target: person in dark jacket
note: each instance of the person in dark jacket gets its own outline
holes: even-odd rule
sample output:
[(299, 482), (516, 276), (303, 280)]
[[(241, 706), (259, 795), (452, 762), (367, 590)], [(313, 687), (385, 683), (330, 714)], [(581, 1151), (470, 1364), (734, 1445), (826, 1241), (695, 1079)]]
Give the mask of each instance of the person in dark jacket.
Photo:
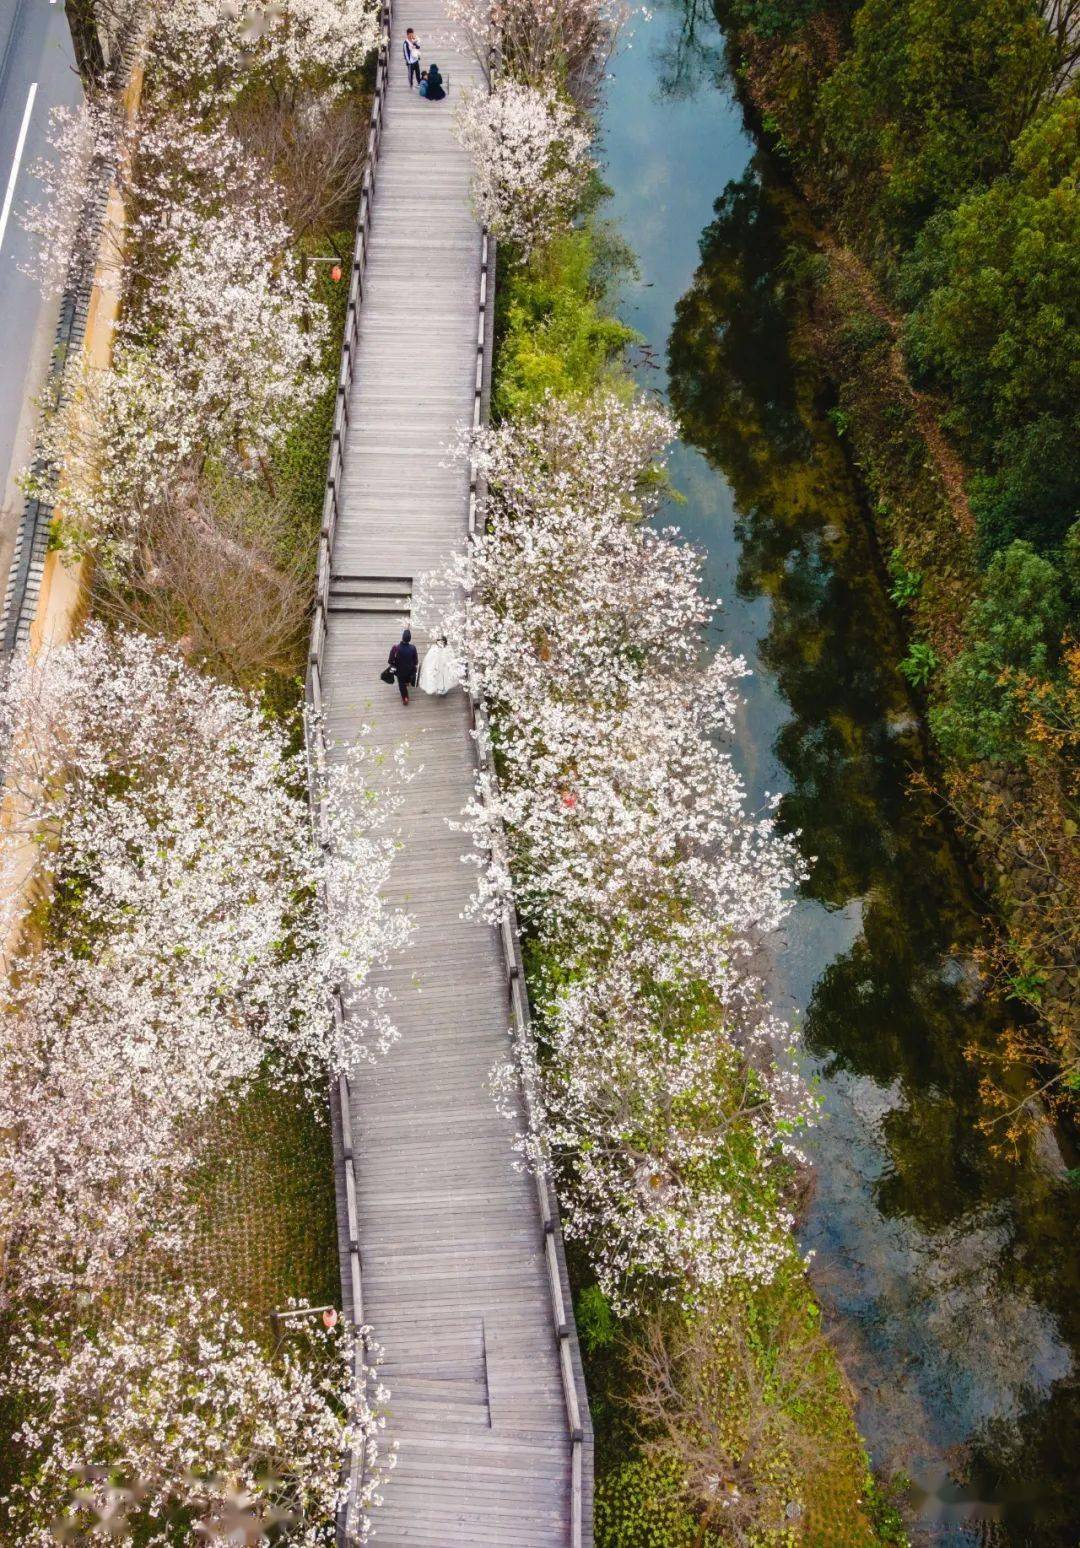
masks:
[(446, 96), (446, 92), (443, 86), (443, 80), (437, 64), (432, 63), (427, 73), (427, 100), (432, 101), (443, 100)]
[(388, 664), (396, 676), (403, 704), (409, 705), (409, 688), (416, 684), (419, 661), (417, 649), (411, 642), (411, 630), (406, 628), (399, 643), (394, 645), (389, 652)]

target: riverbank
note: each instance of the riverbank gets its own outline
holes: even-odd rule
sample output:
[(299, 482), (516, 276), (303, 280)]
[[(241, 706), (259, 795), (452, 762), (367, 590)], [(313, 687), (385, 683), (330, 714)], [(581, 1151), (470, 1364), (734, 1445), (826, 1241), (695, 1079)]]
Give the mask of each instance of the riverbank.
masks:
[(663, 7), (615, 61), (602, 130), (611, 214), (633, 238), (641, 273), (625, 282), (618, 315), (645, 337), (632, 359), (646, 388), (668, 388), (682, 425), (669, 470), (683, 501), (662, 511), (702, 553), (704, 587), (724, 604), (707, 637), (745, 656), (750, 667), (734, 746), (751, 803), (781, 791), (780, 820), (811, 868), (770, 962), (769, 990), (780, 1013), (795, 1016), (824, 1111), (803, 1141), (814, 1175), (798, 1230), (816, 1294), (856, 1392), (858, 1424), (876, 1466), (914, 1479), (907, 1503), (912, 1538), (970, 1548), (980, 1529), (965, 1518), (987, 1510), (1004, 1542), (1061, 1546), (1076, 1534), (1065, 1456), (1076, 1433), (1076, 1196), (1061, 1177), (1053, 1144), (1021, 1144), (1018, 1155), (998, 1153), (970, 1044), (994, 1050), (1008, 1009), (982, 992), (971, 954), (983, 937), (978, 902), (937, 800), (909, 787), (927, 752), (910, 685), (897, 669), (908, 649), (860, 486), (807, 318), (808, 293), (791, 252), (801, 247), (796, 200), (750, 131), (719, 65), (724, 39), (699, 5)]
[[(892, 228), (867, 195), (860, 203), (850, 186), (855, 156), (841, 130), (834, 86), (842, 77), (854, 91), (863, 41), (840, 6), (732, 5), (718, 0), (717, 15), (726, 26), (731, 66), (750, 109), (805, 201), (806, 245), (792, 259), (808, 297), (807, 346), (819, 358), (836, 394), (834, 417), (859, 474), (908, 641), (905, 670), (926, 708), (940, 772), (919, 775), (951, 810), (984, 882), (990, 932), (978, 960), (987, 986), (1022, 1008), (996, 1050), (978, 1052), (982, 1075), (998, 1099), (986, 1118), (1000, 1142), (1008, 1145), (1043, 1109), (1023, 1096), (1038, 1084), (1052, 1109), (1075, 1131), (1080, 992), (1074, 923), (1080, 898), (1076, 784), (1077, 663), (1069, 625), (1070, 551), (1049, 522), (1034, 535), (1016, 527), (998, 537), (984, 452), (963, 415), (962, 396), (941, 372), (934, 391), (913, 382), (912, 358), (918, 344), (915, 278), (922, 249), (897, 217)], [(996, 479), (1019, 475), (1018, 453), (997, 452)], [(1001, 621), (1022, 596), (1027, 631)], [(1004, 47), (988, 21), (989, 48)], [(1031, 535), (1036, 550), (1014, 546)], [(903, 55), (892, 63), (902, 81)], [(868, 5), (866, 31), (876, 24)]]

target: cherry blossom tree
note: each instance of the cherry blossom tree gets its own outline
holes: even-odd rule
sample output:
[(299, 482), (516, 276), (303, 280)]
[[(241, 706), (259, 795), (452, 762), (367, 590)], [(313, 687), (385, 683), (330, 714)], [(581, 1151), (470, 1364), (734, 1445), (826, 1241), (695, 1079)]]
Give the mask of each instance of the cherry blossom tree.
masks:
[(190, 1115), (171, 1110), (171, 1069), (164, 1064), (159, 1007), (146, 987), (113, 970), (112, 960), (81, 959), (48, 947), (8, 993), (0, 1036), (0, 1125), (0, 1309), (22, 1296), (50, 1299), (59, 1291), (88, 1293), (111, 1283), (124, 1262), (151, 1242), (166, 1256), (182, 1243), (184, 1190), (195, 1155), (195, 1125)]
[(55, 107), (50, 114), (48, 138), (51, 153), (32, 162), (28, 170), (40, 190), (38, 198), (18, 211), (19, 222), (32, 238), (33, 251), (25, 271), (39, 282), (44, 295), (52, 296), (64, 288), (73, 261), (86, 260), (86, 241), (95, 227), (94, 212), (97, 202), (104, 199), (109, 180), (118, 174), (123, 158), (124, 131), (122, 117), (113, 99), (101, 92), (86, 95), (77, 108)]
[[(542, 1057), (519, 1038), (518, 1059), (525, 1073), (531, 1124), (518, 1146), (532, 1167), (544, 1171), (559, 1163), (565, 1230), (589, 1244), (598, 1282), (616, 1312), (631, 1311), (648, 1292), (691, 1303), (733, 1278), (766, 1284), (792, 1256), (790, 1212), (782, 1204), (783, 1168), (777, 1134), (793, 1131), (807, 1116), (806, 1094), (779, 1053), (783, 1029), (760, 1014), (753, 1022), (674, 971), (654, 982), (633, 945), (620, 941), (603, 967), (559, 986), (544, 1004)], [(499, 1094), (511, 1099), (518, 1071), (507, 1065), (498, 1074)]]
[[(53, 930), (43, 950), (18, 961), (0, 1036), (0, 1168), (13, 1182), (0, 1193), (0, 1237), (6, 1242), (3, 1283), (36, 1291), (106, 1280), (145, 1238), (147, 1222), (175, 1220), (177, 1200), (209, 1116), (219, 1103), (237, 1101), (257, 1074), (300, 1084), (321, 1105), (329, 1078), (379, 1054), (394, 1037), (384, 994), (370, 984), (371, 969), (404, 944), (410, 927), (380, 896), (393, 856), (394, 785), (409, 776), (401, 753), (388, 760), (360, 745), (333, 762), (318, 792), (322, 824), (314, 833), (306, 796), (306, 765), (247, 698), (190, 670), (177, 653), (139, 634), (111, 636), (93, 624), (81, 636), (28, 669), (17, 662), (0, 697), (0, 725), (10, 746), (8, 798), (23, 827), (40, 838), (42, 872), (54, 887)], [(143, 1212), (149, 1175), (161, 1175), (160, 1211)], [(342, 989), (349, 1013), (340, 1026), (329, 1012), (332, 989)], [(22, 897), (9, 874), (4, 896), (10, 914)], [(318, 904), (327, 895), (333, 902), (328, 924)]]
[(254, 256), (285, 251), (292, 237), (283, 220), (279, 195), (266, 167), (223, 119), (201, 115), (187, 103), (150, 108), (142, 115), (127, 191), (132, 246), (139, 252), (141, 276), (148, 272), (152, 281), (163, 280), (184, 249), (199, 244), (207, 222), (221, 222), (229, 211), (248, 221), (261, 215), (271, 239), (258, 241)]
[[(40, 469), (25, 479), (29, 492), (49, 496), (55, 471), (62, 469), (62, 537), (71, 549), (92, 550), (121, 568), (129, 557), (145, 512), (159, 506), (179, 483), (191, 482), (210, 456), (244, 477), (265, 468), (272, 451), (325, 387), (320, 367), (329, 324), (325, 307), (313, 297), (313, 275), (305, 272), (283, 209), (282, 195), (262, 164), (220, 121), (205, 121), (186, 107), (153, 115), (140, 129), (137, 155), (111, 153), (113, 171), (123, 169), (129, 244), (139, 252), (138, 278), (129, 277), (109, 369), (94, 369), (81, 354), (68, 365), (55, 408), (44, 420)], [(83, 198), (84, 157), (46, 187), (46, 200), (25, 219), (55, 246)], [(103, 107), (91, 121), (102, 142), (119, 132)]]
[[(199, 221), (178, 245), (167, 283), (129, 309), (119, 329), (111, 368), (96, 370), (80, 356), (68, 369), (58, 408), (44, 422), (41, 450), (47, 466), (63, 468), (61, 506), (66, 541), (76, 550), (95, 550), (122, 567), (138, 532), (142, 511), (163, 501), (177, 482), (195, 477), (210, 453), (244, 476), (255, 473), (325, 386), (318, 368), (328, 324), (325, 308), (315, 298), (294, 254), (285, 252), (289, 230), (268, 210), (251, 207)], [(39, 475), (26, 480), (35, 493)]]
[(276, 0), (272, 3), (249, 7), (212, 0), (172, 0), (158, 12), (156, 35), (159, 50), (155, 63), (167, 80), (205, 109), (219, 109), (248, 82), (284, 77), (295, 82), (312, 81), (330, 91), (340, 87), (348, 75), (360, 69), (379, 40), (380, 7), (376, 0)]
[(324, 383), (318, 369), (327, 330), (326, 309), (313, 298), (310, 279), (302, 277), (297, 257), (285, 254), (291, 237), (286, 226), (267, 216), (266, 208), (205, 222), (195, 238), (184, 242), (166, 292), (154, 307), (153, 361), (158, 372), (178, 384), (205, 442), (250, 457), (264, 457), (323, 390)]
[[(769, 1011), (753, 965), (759, 945), (783, 920), (799, 865), (792, 842), (775, 831), (771, 805), (752, 814), (724, 740), (732, 736), (744, 663), (721, 648), (702, 664), (699, 632), (714, 610), (701, 594), (699, 558), (673, 533), (644, 523), (664, 485), (662, 451), (674, 428), (666, 412), (646, 402), (604, 393), (582, 406), (549, 399), (532, 419), (477, 433), (470, 450), (489, 491), (484, 531), (447, 572), (420, 587), (421, 605), (471, 664), (472, 687), (491, 705), (486, 735), (498, 759), (499, 779), (484, 771), (461, 823), (475, 841), (480, 912), (499, 920), (514, 901), (538, 949), (533, 985), (541, 1038), (541, 1058), (520, 1047), (529, 1122), (518, 1143), (530, 1166), (558, 1167), (571, 1232), (589, 1242), (601, 1287), (621, 1311), (656, 1291), (690, 1304), (734, 1275), (761, 1284), (790, 1257), (789, 1216), (783, 1201), (793, 1134), (808, 1117), (808, 1102), (788, 1055), (789, 1034)], [(505, 1068), (496, 1075), (501, 1095), (512, 1095), (517, 1072)]]
[(58, 1539), (90, 1544), (128, 1540), (159, 1548), (199, 1541), (278, 1542), (308, 1548), (325, 1545), (345, 1493), (340, 1459), (346, 1451), (360, 1450), (365, 1460), (360, 1506), (364, 1516), (363, 1540), (391, 1459), (380, 1458), (381, 1410), (387, 1399), (370, 1355), (357, 1380), (353, 1373), (355, 1346), (368, 1342), (367, 1329), (325, 1331), (305, 1318), (273, 1360), (249, 1337), (220, 1295), (186, 1289), (171, 1299), (153, 1295), (105, 1326), (22, 1334), (2, 1384), (31, 1409), (14, 1438), (21, 1467), (8, 1504), (17, 1540), (27, 1548), (50, 1548)]
[(502, 70), (524, 82), (540, 80), (550, 72), (554, 60), (564, 69), (573, 99), (583, 106), (591, 103), (621, 28), (630, 15), (630, 6), (622, 0), (448, 0), (447, 10), (451, 19), (462, 29), (476, 57), (491, 81), (493, 63), (498, 60)]
[(472, 196), (477, 217), (501, 241), (512, 243), (524, 258), (539, 244), (569, 227), (589, 174), (596, 164), (589, 155), (590, 135), (579, 122), (575, 109), (559, 96), (552, 82), (530, 85), (503, 79), (491, 90), (465, 92), (455, 119), (455, 134), (474, 161)]

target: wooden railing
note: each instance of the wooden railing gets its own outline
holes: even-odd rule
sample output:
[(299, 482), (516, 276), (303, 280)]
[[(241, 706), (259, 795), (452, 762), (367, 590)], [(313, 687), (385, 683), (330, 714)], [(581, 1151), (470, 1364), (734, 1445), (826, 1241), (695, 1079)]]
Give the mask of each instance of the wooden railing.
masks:
[[(385, 0), (366, 166), (358, 216), (319, 546), (316, 592), (307, 664), (308, 752), (315, 829), (323, 843), (322, 807), (327, 753), (322, 717), (322, 681), (334, 539), (340, 513), (342, 473), (365, 271), (387, 91), (393, 0)], [(571, 1449), (570, 1541), (573, 1548), (588, 1548), (592, 1541), (592, 1435), (556, 1200), (544, 1173), (536, 1172), (535, 1181), (554, 1331), (557, 1340)], [(345, 1204), (348, 1262), (343, 1277), (355, 1325), (363, 1324), (363, 1288), (350, 1082), (342, 1073), (332, 1094), (334, 1123), (340, 1142), (340, 1184)], [(492, 298), (495, 268), (495, 244), (486, 229), (482, 234), (473, 413), (474, 430), (486, 422), (489, 408), (492, 358)], [(533, 1037), (516, 918), (509, 918), (500, 929), (515, 1038)], [(364, 1456), (348, 1455), (342, 1464), (349, 1489), (338, 1520), (338, 1543), (345, 1548), (358, 1544)], [(479, 768), (493, 785), (495, 780), (484, 707), (470, 699)], [(474, 465), (470, 477), (468, 532), (473, 537), (485, 492)], [(340, 1034), (345, 1011), (340, 991), (335, 991), (331, 1009)], [(357, 1346), (356, 1382), (365, 1381), (363, 1346)]]
[[(592, 1542), (592, 1510), (593, 1439), (583, 1372), (574, 1319), (557, 1200), (545, 1168), (533, 1168), (553, 1321), (558, 1350), (571, 1449), (570, 1548), (587, 1548)], [(496, 246), (486, 229), (482, 235), (477, 358), (473, 413), (474, 430), (487, 423), (490, 409), (493, 338), (493, 321), (490, 302), (495, 282)], [(512, 904), (499, 929), (512, 1019), (515, 1046), (531, 1047), (534, 1041), (517, 916)], [(498, 788), (486, 705), (470, 693), (471, 718), (478, 766), (480, 793), (486, 804)], [(482, 519), (486, 491), (474, 462), (470, 470), (469, 537), (471, 542)], [(526, 1122), (531, 1120), (531, 1105), (521, 1070)], [(501, 825), (496, 821), (496, 830), (501, 841)]]
[[(359, 321), (389, 78), (389, 58), (393, 0), (384, 0), (381, 13), (381, 32), (363, 178), (349, 280), (346, 321), (337, 382), (330, 453), (319, 542), (316, 589), (306, 671), (307, 747), (313, 823), (319, 844), (326, 844), (322, 805), (325, 798), (327, 750), (323, 720), (323, 668), (334, 539), (341, 508), (341, 490), (345, 440), (349, 423), (349, 405), (359, 334)], [(331, 1095), (333, 1124), (339, 1143), (340, 1184), (346, 1206), (347, 1267), (343, 1266), (343, 1285), (355, 1327), (364, 1324), (363, 1291), (350, 1083), (345, 1072), (336, 1079)], [(351, 1548), (360, 1541), (361, 1507), (365, 1460), (362, 1448), (343, 1458), (343, 1480), (347, 1491), (337, 1519), (337, 1538), (342, 1548)], [(345, 1009), (340, 989), (335, 989), (330, 1009), (342, 1047)], [(353, 1375), (359, 1388), (366, 1383), (365, 1347), (357, 1342)], [(319, 905), (326, 911), (330, 903), (323, 890)]]

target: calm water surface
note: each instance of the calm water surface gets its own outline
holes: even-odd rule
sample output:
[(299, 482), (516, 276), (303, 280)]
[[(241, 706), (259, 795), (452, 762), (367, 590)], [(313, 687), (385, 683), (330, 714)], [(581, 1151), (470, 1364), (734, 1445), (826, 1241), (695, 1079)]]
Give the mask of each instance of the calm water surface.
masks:
[(799, 1020), (810, 1070), (820, 1078), (824, 1119), (809, 1141), (816, 1179), (801, 1235), (840, 1350), (859, 1397), (859, 1419), (876, 1466), (910, 1475), (912, 1531), (925, 1542), (1072, 1545), (1080, 1541), (1076, 1464), (1080, 1455), (1080, 1300), (1075, 1240), (1080, 1203), (1048, 1135), (1018, 1161), (997, 1157), (978, 1126), (983, 1113), (965, 1046), (993, 1042), (999, 1014), (980, 997), (969, 954), (978, 933), (977, 903), (943, 829), (905, 787), (923, 758), (918, 726), (896, 663), (903, 651), (850, 475), (810, 363), (792, 358), (791, 330), (799, 302), (789, 259), (794, 208), (749, 137), (722, 71), (722, 39), (696, 0), (666, 0), (615, 63), (604, 114), (604, 149), (615, 217), (640, 257), (641, 279), (626, 285), (623, 313), (649, 344), (641, 378), (673, 399), (685, 430), (672, 470), (687, 503), (665, 514), (706, 552), (706, 585), (724, 602), (715, 633), (753, 667), (737, 752), (752, 796), (784, 791), (783, 821), (799, 831), (813, 870), (774, 955), (774, 998)]

